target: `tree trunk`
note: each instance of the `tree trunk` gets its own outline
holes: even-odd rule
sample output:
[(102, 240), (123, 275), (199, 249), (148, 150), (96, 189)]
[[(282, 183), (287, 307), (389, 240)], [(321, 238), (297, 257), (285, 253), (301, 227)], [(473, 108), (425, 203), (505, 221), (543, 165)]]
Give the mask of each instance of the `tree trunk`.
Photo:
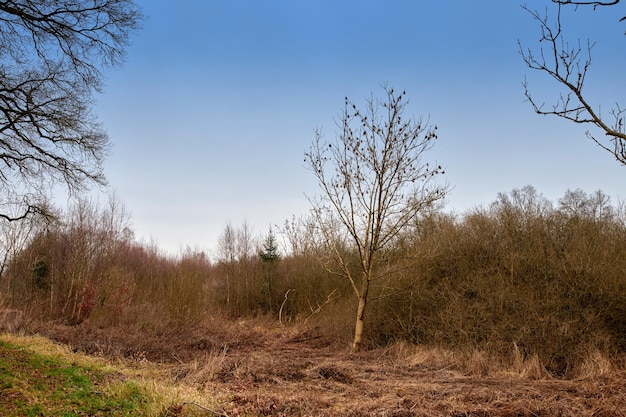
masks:
[(363, 285), (359, 297), (359, 301), (357, 311), (353, 344), (352, 348), (353, 352), (358, 352), (360, 349), (362, 340), (364, 324), (365, 312), (368, 300), (369, 284), (370, 283), (369, 274), (364, 274)]
[(359, 301), (357, 311), (355, 329), (354, 334), (354, 338), (352, 348), (353, 352), (357, 352), (360, 350), (361, 344), (364, 325), (364, 320), (365, 310), (367, 302), (367, 298), (362, 295), (359, 297)]

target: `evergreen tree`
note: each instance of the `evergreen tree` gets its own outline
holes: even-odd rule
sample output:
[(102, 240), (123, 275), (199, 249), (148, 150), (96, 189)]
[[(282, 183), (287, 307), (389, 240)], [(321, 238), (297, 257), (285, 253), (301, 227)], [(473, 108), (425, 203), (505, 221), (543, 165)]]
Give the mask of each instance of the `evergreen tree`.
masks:
[(262, 262), (263, 278), (264, 287), (263, 292), (267, 301), (266, 307), (268, 311), (274, 311), (275, 306), (274, 299), (274, 294), (275, 290), (274, 285), (274, 280), (276, 273), (277, 266), (281, 258), (276, 238), (270, 226), (269, 232), (263, 243), (263, 248), (259, 252), (259, 256)]

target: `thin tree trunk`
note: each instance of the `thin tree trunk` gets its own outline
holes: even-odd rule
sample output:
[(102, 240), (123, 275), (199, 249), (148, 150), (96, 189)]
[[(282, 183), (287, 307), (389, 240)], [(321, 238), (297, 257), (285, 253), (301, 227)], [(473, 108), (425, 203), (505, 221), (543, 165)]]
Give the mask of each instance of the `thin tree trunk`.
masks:
[(357, 312), (353, 344), (352, 348), (353, 352), (357, 352), (360, 350), (363, 332), (364, 324), (364, 318), (365, 308), (368, 301), (363, 297), (359, 297), (359, 302)]
[(369, 285), (370, 281), (369, 276), (365, 276), (363, 279), (363, 287), (359, 296), (359, 301), (357, 311), (355, 327), (353, 344), (352, 348), (353, 352), (358, 352), (360, 349), (363, 335), (365, 312), (367, 304), (368, 298)]

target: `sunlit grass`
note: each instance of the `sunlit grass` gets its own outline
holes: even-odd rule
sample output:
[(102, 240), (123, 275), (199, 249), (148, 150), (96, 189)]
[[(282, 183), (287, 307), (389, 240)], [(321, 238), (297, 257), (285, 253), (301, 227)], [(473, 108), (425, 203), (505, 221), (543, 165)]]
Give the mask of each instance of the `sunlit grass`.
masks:
[[(168, 368), (145, 364), (134, 369), (97, 358), (71, 352), (66, 346), (55, 344), (41, 337), (25, 337), (5, 334), (0, 336), (0, 409), (3, 417), (54, 415), (59, 416), (168, 416), (168, 410), (180, 409), (182, 404), (204, 404), (207, 396), (202, 396), (192, 388), (182, 385), (174, 386), (163, 376)], [(192, 409), (176, 415), (192, 416), (196, 415)]]

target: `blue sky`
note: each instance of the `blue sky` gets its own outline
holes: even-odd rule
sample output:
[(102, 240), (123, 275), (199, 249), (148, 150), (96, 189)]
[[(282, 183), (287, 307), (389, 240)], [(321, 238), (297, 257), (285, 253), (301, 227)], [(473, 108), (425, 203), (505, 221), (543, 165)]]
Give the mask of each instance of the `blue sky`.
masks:
[[(533, 90), (551, 104), (556, 86), (542, 74), (527, 69), (518, 53), (518, 41), (535, 48), (539, 37), (538, 27), (518, 1), (398, 0), (289, 0), (137, 0), (147, 18), (141, 31), (134, 35), (124, 67), (109, 72), (104, 90), (98, 97), (95, 111), (111, 137), (113, 151), (104, 168), (111, 187), (132, 214), (133, 229), (140, 240), (156, 242), (164, 251), (175, 254), (186, 246), (212, 252), (227, 221), (236, 226), (247, 220), (257, 235), (266, 233), (270, 224), (282, 224), (285, 219), (306, 214), (310, 206), (306, 196), (319, 192), (312, 174), (304, 168), (303, 157), (319, 127), (331, 138), (336, 132), (335, 121), (346, 95), (359, 104), (371, 93), (381, 95), (381, 84), (406, 90), (410, 101), (407, 111), (416, 117), (423, 116), (438, 126), (439, 140), (429, 156), (444, 166), (452, 188), (445, 209), (459, 213), (492, 202), (497, 194), (530, 184), (551, 200), (560, 197), (567, 189), (602, 190), (615, 200), (626, 197), (626, 169), (585, 137), (586, 128), (559, 119), (536, 116), (524, 98), (522, 83), (526, 75)], [(586, 8), (567, 18), (574, 38), (597, 40), (586, 92), (608, 112), (610, 106), (626, 96), (626, 56), (624, 52), (626, 23), (617, 22), (626, 10), (621, 4), (593, 12)], [(527, 1), (529, 8), (544, 10), (549, 1)]]

